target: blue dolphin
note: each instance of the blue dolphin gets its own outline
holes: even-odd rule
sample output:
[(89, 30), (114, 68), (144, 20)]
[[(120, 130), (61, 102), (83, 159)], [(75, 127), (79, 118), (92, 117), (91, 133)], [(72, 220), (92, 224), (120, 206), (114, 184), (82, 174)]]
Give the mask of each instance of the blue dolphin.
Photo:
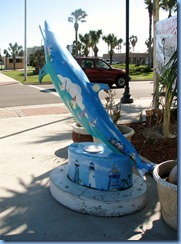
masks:
[(44, 31), (39, 27), (43, 37), (45, 54), (46, 64), (40, 71), (39, 76), (39, 80), (42, 80), (43, 76), (48, 73), (50, 74), (52, 81), (59, 95), (64, 103), (78, 122), (94, 137), (102, 141), (110, 149), (115, 153), (128, 155), (143, 177), (148, 172), (153, 170), (153, 165), (142, 162), (138, 154), (133, 146), (122, 134), (112, 120), (101, 103), (98, 94), (101, 89), (108, 90), (108, 85), (96, 83), (91, 83), (77, 62), (72, 56), (68, 50), (59, 45), (52, 31), (51, 32), (46, 21), (45, 22)]

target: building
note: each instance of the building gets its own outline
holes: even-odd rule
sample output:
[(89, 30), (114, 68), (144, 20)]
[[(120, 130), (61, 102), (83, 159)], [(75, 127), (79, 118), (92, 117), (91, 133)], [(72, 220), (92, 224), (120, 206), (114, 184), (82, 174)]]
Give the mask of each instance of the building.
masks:
[(33, 46), (35, 47), (31, 47), (27, 48), (27, 62), (29, 65), (29, 57), (30, 55), (35, 53), (37, 50), (41, 49), (41, 46)]
[[(4, 69), (9, 70), (13, 70), (14, 68), (13, 58), (11, 57), (4, 57)], [(23, 69), (24, 67), (24, 57), (20, 56), (17, 56), (16, 58), (15, 69)]]
[[(129, 53), (129, 58), (130, 62), (129, 62), (130, 64), (143, 65), (147, 65), (148, 63), (149, 54), (147, 53)], [(120, 62), (121, 63), (126, 63), (126, 53), (114, 53), (112, 58), (115, 60)], [(109, 59), (110, 57), (110, 55), (108, 54), (103, 54), (103, 59)]]
[[(4, 57), (4, 69), (8, 70), (12, 70), (14, 69), (14, 65), (12, 57)], [(20, 56), (17, 56), (16, 58), (15, 69), (24, 69), (24, 57)], [(31, 48), (27, 48), (27, 64), (29, 64), (29, 56), (34, 53), (39, 49), (41, 49), (41, 47), (39, 46), (35, 46)]]

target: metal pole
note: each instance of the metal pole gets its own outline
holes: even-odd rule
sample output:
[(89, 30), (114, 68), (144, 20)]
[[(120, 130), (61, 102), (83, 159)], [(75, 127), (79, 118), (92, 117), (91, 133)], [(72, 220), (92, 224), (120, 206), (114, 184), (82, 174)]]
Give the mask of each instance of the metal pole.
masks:
[(27, 5), (26, 0), (24, 2), (24, 81), (27, 81)]
[(158, 74), (156, 70), (156, 22), (159, 21), (159, 0), (153, 0), (153, 31), (154, 35), (153, 52), (153, 67), (154, 71), (153, 84), (153, 106), (156, 110), (157, 109), (159, 105), (158, 104)]
[(129, 97), (131, 97), (129, 85), (129, 0), (126, 0), (126, 82), (125, 91), (122, 98), (121, 99), (121, 103), (133, 103), (133, 99), (131, 98)]

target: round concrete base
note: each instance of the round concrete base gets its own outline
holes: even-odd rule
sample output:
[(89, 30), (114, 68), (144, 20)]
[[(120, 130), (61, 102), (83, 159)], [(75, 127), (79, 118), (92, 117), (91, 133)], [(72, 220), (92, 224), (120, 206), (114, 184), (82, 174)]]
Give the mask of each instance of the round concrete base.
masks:
[(65, 164), (53, 170), (50, 174), (50, 191), (54, 199), (63, 205), (71, 209), (82, 213), (86, 213), (91, 215), (102, 216), (120, 216), (133, 213), (138, 211), (142, 209), (145, 205), (146, 201), (146, 192), (147, 186), (144, 180), (140, 177), (134, 174), (133, 175), (133, 186), (126, 190), (113, 192), (111, 191), (102, 191), (93, 189), (79, 185), (71, 181), (67, 176), (68, 169), (68, 165)]

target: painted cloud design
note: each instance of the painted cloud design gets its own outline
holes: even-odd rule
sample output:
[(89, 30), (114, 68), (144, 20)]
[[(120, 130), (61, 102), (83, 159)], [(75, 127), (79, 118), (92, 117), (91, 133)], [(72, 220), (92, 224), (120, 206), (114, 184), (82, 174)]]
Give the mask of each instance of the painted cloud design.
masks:
[(82, 97), (81, 93), (82, 93), (81, 87), (77, 84), (73, 83), (72, 82), (69, 78), (61, 76), (62, 75), (58, 74), (58, 78), (59, 78), (62, 84), (60, 88), (62, 89), (60, 90), (65, 90), (69, 93), (72, 98), (76, 97), (76, 102), (78, 106), (79, 106), (81, 110), (85, 110), (85, 107), (82, 102)]

